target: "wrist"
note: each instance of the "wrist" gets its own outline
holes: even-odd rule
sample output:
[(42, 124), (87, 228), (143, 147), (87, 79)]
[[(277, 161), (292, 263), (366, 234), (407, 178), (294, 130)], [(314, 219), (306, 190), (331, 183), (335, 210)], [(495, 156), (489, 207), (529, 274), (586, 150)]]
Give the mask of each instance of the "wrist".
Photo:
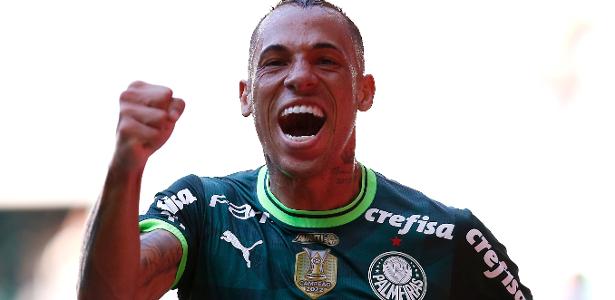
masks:
[(124, 147), (118, 145), (115, 150), (109, 168), (117, 172), (126, 174), (135, 173), (142, 173), (148, 160), (148, 156), (140, 153), (131, 147), (124, 146)]

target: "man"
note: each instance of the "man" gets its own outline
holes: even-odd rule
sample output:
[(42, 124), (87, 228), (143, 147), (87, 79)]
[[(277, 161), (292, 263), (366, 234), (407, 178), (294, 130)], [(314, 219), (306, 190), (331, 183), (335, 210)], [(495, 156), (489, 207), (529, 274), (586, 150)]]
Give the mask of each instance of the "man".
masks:
[(508, 258), (505, 249), (469, 211), (447, 207), (376, 173), (354, 160), (356, 111), (366, 111), (371, 107), (375, 89), (373, 76), (364, 74), (362, 39), (356, 26), (336, 7), (324, 1), (283, 1), (264, 18), (254, 31), (251, 41), (248, 80), (240, 82), (240, 100), (242, 115), (253, 116), (267, 166), (218, 178), (186, 176), (156, 196), (148, 212), (137, 221), (140, 179), (148, 157), (166, 142), (184, 108), (184, 101), (173, 97), (171, 89), (135, 81), (121, 96), (116, 149), (99, 203), (95, 209), (86, 246), (79, 294), (82, 299), (96, 298), (147, 299), (160, 297), (170, 288), (177, 288), (180, 299), (318, 299), (531, 299), (531, 292), (519, 282), (516, 265)]

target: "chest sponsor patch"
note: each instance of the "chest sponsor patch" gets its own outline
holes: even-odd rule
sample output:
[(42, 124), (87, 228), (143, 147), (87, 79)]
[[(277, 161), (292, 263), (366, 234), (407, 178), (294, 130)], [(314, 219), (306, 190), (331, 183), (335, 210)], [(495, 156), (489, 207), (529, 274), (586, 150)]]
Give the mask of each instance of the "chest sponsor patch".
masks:
[(395, 251), (390, 251), (377, 256), (371, 263), (368, 274), (369, 283), (374, 293), (382, 300), (419, 300), (423, 299), (427, 291), (427, 279), (424, 270), (414, 258), (407, 254)]
[(252, 218), (258, 218), (258, 223), (265, 223), (269, 217), (269, 213), (265, 212), (256, 211), (249, 204), (237, 205), (231, 202), (227, 199), (225, 195), (213, 195), (210, 200), (209, 205), (211, 207), (215, 207), (219, 204), (224, 204), (228, 205), (228, 210), (232, 216), (238, 219), (245, 220)]
[(451, 240), (453, 239), (453, 233), (455, 226), (454, 224), (444, 223), (440, 223), (436, 221), (432, 221), (429, 216), (423, 215), (412, 215), (408, 217), (391, 213), (377, 208), (370, 208), (365, 212), (364, 217), (367, 221), (383, 224), (387, 224), (393, 227), (401, 228), (397, 231), (399, 235), (405, 235), (412, 229), (425, 235), (434, 235), (439, 238)]
[(304, 250), (296, 255), (295, 270), (294, 278), (295, 284), (299, 289), (312, 299), (316, 299), (327, 293), (333, 289), (337, 282), (337, 258), (331, 254), (329, 249), (321, 250), (314, 250), (307, 248), (303, 248)]

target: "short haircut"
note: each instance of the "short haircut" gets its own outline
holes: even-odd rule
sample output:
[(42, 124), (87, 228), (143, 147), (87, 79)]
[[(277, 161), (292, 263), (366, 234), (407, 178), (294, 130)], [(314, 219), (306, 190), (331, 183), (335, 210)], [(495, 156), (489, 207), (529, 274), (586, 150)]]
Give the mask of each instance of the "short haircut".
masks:
[(277, 9), (286, 5), (295, 5), (302, 8), (317, 7), (321, 7), (333, 10), (338, 13), (343, 17), (350, 29), (355, 54), (358, 66), (358, 73), (362, 75), (365, 70), (364, 48), (362, 36), (358, 28), (355, 24), (343, 11), (343, 10), (335, 5), (324, 0), (281, 0), (277, 5), (270, 10), (259, 22), (253, 31), (250, 41), (249, 57), (248, 66), (249, 76), (252, 77), (253, 67), (253, 61), (256, 49), (256, 46), (258, 31), (263, 21)]

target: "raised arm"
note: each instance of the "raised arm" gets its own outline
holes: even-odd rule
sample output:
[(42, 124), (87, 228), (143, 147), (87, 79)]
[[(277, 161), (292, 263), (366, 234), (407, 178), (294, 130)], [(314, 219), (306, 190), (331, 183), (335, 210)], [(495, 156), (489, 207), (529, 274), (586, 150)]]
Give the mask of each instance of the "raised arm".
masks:
[(175, 237), (166, 231), (158, 230), (140, 236), (138, 226), (138, 209), (142, 174), (148, 158), (168, 140), (178, 119), (182, 113), (185, 105), (183, 100), (174, 98), (171, 90), (165, 87), (135, 81), (121, 95), (116, 147), (107, 175), (101, 196), (95, 207), (89, 220), (80, 274), (79, 299), (135, 299), (160, 297), (171, 286), (181, 255), (181, 245)]

